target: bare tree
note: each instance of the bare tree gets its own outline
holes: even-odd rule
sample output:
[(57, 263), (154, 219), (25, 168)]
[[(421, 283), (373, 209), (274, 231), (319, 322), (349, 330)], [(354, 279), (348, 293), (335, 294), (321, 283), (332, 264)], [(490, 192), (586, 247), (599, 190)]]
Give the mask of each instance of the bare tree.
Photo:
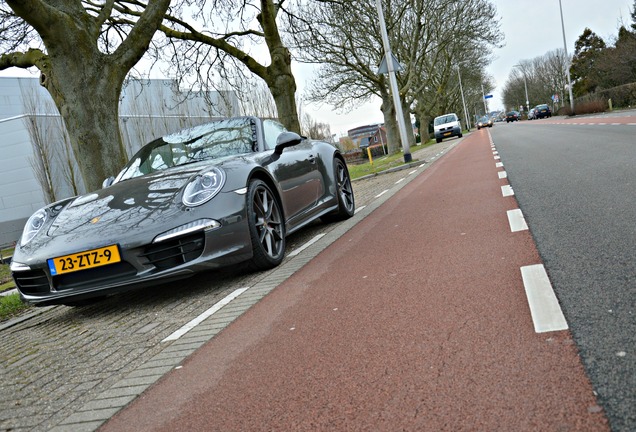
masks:
[(35, 177), (41, 187), (45, 203), (51, 203), (56, 201), (56, 197), (52, 174), (52, 161), (55, 154), (51, 140), (46, 138), (46, 130), (39, 124), (37, 115), (32, 114), (25, 117), (25, 125), (30, 136), (34, 155), (28, 158)]
[(332, 136), (330, 127), (328, 124), (319, 122), (314, 119), (306, 112), (302, 117), (302, 123), (301, 121), (302, 131), (303, 135), (307, 136), (313, 139), (326, 141), (331, 142), (332, 140)]
[(264, 81), (252, 78), (251, 80), (245, 88), (251, 89), (249, 92), (242, 92), (239, 97), (242, 111), (245, 115), (251, 115), (266, 118), (278, 118), (275, 102)]
[[(287, 13), (284, 0), (248, 0), (241, 2), (227, 0), (191, 1), (198, 9), (193, 13), (191, 21), (184, 19), (181, 9), (175, 7), (172, 13), (166, 15), (164, 23), (160, 29), (166, 37), (165, 42), (158, 45), (154, 51), (156, 58), (168, 60), (180, 81), (194, 80), (202, 89), (215, 88), (219, 82), (236, 81), (240, 71), (246, 70), (262, 79), (267, 85), (274, 99), (280, 121), (291, 131), (301, 132), (295, 102), (296, 83), (291, 68), (291, 53), (282, 41), (277, 21), (280, 13)], [(131, 6), (140, 3), (132, 0), (128, 2), (117, 2), (115, 7), (122, 15), (129, 16), (139, 15)], [(260, 60), (258, 54), (250, 54), (249, 47), (263, 42), (267, 50), (267, 59)], [(126, 18), (122, 18), (117, 22), (124, 25), (128, 22)], [(131, 7), (127, 7), (124, 3), (129, 3)]]
[(544, 103), (550, 103), (553, 95), (557, 94), (562, 97), (566, 87), (565, 71), (568, 63), (563, 49), (557, 49), (529, 60), (522, 60), (517, 68), (512, 69), (504, 86), (503, 92), (503, 102), (507, 109), (517, 108), (521, 105), (525, 105), (525, 90), (527, 84), (528, 98), (532, 106)]
[(118, 126), (118, 105), (122, 84), (127, 74), (145, 53), (170, 4), (170, 0), (157, 0), (144, 7), (137, 3), (135, 9), (139, 18), (123, 27), (114, 28), (109, 25), (116, 11), (114, 0), (98, 3), (63, 0), (53, 2), (41, 0), (5, 0), (0, 3), (0, 43), (3, 53), (0, 57), (0, 70), (12, 67), (26, 68), (35, 67), (40, 71), (40, 82), (49, 91), (66, 125), (74, 153), (87, 188), (91, 190), (100, 188), (102, 179), (115, 173), (125, 161), (125, 154)]
[[(488, 47), (497, 45), (502, 38), (494, 7), (488, 0), (472, 0), (460, 2), (447, 0), (412, 1), (408, 0), (383, 0), (383, 6), (391, 47), (405, 69), (396, 74), (406, 122), (410, 124), (410, 113), (414, 112), (422, 118), (436, 114), (455, 105), (459, 95), (454, 66), (466, 61), (464, 68), (482, 70), (487, 63), (485, 59), (489, 54)], [(389, 153), (397, 152), (399, 146), (393, 102), (387, 86), (386, 76), (377, 74), (376, 67), (384, 56), (375, 1), (322, 0), (305, 5), (297, 15), (311, 16), (311, 22), (303, 26), (297, 21), (288, 25), (301, 62), (322, 64), (309, 94), (309, 99), (325, 101), (340, 109), (346, 109), (376, 96), (380, 98), (387, 130)], [(408, 127), (409, 139), (414, 142), (412, 131)]]
[(79, 180), (76, 175), (76, 169), (77, 165), (73, 157), (67, 132), (53, 102), (49, 100), (42, 100), (32, 88), (21, 87), (22, 98), (26, 115), (25, 120), (25, 125), (30, 137), (34, 153), (30, 160), (34, 175), (42, 189), (44, 200), (48, 204), (68, 194), (77, 195), (79, 190)]

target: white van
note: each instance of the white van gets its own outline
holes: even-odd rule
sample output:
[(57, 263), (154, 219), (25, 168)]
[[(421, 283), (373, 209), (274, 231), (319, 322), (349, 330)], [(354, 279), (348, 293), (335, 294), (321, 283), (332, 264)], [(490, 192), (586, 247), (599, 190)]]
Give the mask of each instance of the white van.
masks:
[(440, 116), (436, 117), (433, 122), (434, 130), (434, 135), (437, 143), (440, 143), (443, 139), (455, 136), (462, 137), (461, 126), (460, 121), (458, 117), (455, 113), (450, 113)]

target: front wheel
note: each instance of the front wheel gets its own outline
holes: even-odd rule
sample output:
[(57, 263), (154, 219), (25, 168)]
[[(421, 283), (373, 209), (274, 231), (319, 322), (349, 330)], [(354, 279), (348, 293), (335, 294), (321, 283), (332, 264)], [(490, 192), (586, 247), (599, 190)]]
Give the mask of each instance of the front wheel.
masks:
[(267, 270), (280, 264), (283, 260), (285, 249), (285, 226), (280, 205), (272, 192), (265, 182), (258, 180), (254, 180), (249, 184), (247, 196), (247, 214), (253, 254), (251, 265), (257, 270)]
[(338, 202), (338, 207), (335, 211), (322, 217), (323, 222), (333, 222), (347, 219), (353, 216), (355, 212), (355, 204), (354, 195), (349, 173), (346, 164), (340, 159), (336, 158), (334, 161), (334, 171), (336, 187), (336, 191)]

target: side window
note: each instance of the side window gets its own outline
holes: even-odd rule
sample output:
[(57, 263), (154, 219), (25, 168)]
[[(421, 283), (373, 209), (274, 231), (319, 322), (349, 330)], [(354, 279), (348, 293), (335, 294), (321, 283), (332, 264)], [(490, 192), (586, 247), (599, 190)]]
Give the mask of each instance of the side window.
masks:
[(265, 142), (265, 148), (269, 150), (274, 149), (276, 144), (276, 140), (281, 133), (286, 131), (285, 127), (281, 124), (275, 121), (271, 120), (263, 120), (263, 127)]

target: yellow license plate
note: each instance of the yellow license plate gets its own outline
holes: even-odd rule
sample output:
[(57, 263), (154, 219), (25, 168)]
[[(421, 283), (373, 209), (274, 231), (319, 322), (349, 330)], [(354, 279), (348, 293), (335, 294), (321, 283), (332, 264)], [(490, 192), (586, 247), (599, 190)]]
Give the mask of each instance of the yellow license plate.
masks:
[(49, 266), (50, 271), (53, 276), (102, 266), (114, 263), (120, 262), (121, 260), (117, 244), (105, 247), (50, 259), (47, 261)]
[(451, 135), (451, 132), (447, 132), (442, 135), (447, 136)]

